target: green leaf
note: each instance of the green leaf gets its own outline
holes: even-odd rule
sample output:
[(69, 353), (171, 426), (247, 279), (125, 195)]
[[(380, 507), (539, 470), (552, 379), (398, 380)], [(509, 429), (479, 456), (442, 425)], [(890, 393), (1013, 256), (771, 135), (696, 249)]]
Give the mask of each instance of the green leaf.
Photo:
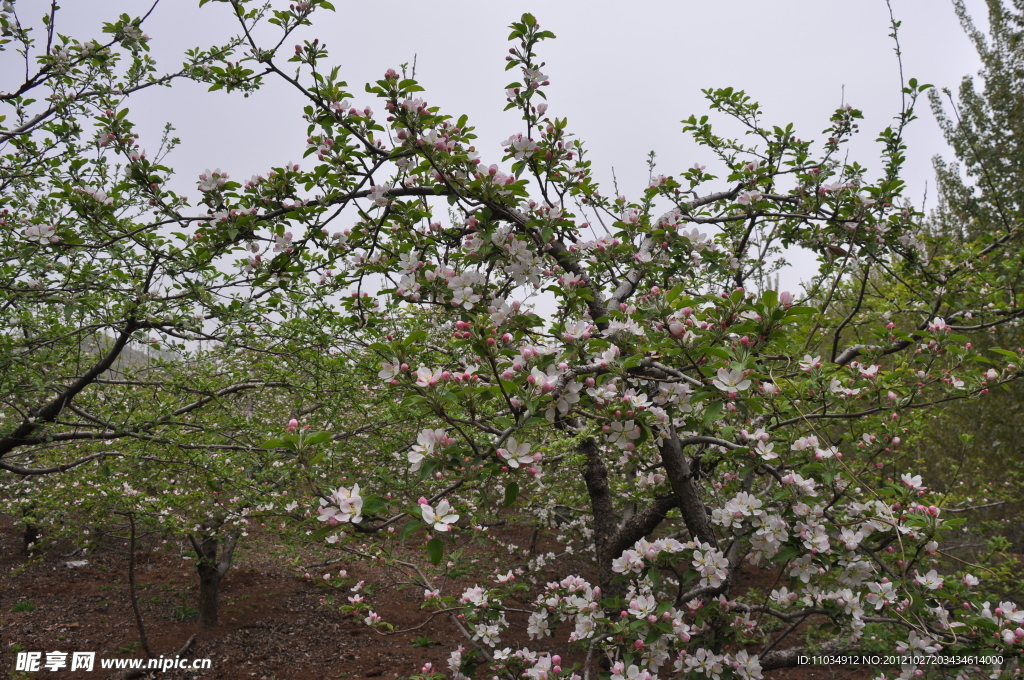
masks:
[(371, 495), (363, 498), (362, 512), (366, 514), (375, 514), (387, 508), (388, 506), (388, 501), (383, 497), (376, 495)]
[(318, 529), (311, 534), (310, 539), (313, 541), (318, 541), (323, 539), (334, 530), (334, 527), (329, 526), (325, 526), (319, 529)]
[(787, 562), (800, 556), (801, 552), (798, 548), (791, 546), (787, 546), (782, 549), (774, 556), (773, 561), (781, 563)]
[(425, 526), (423, 522), (417, 519), (411, 519), (405, 523), (399, 533), (399, 538), (402, 542), (411, 534)]
[(625, 369), (633, 368), (639, 366), (643, 359), (643, 355), (634, 355), (623, 361), (622, 366)]
[(332, 435), (328, 432), (319, 432), (308, 437), (304, 442), (308, 445), (314, 445), (322, 443), (330, 440)]
[(420, 469), (419, 474), (419, 479), (424, 480), (431, 476), (431, 475), (435, 469), (439, 464), (439, 462), (431, 460), (432, 461), (425, 461)]
[(722, 412), (724, 407), (721, 402), (715, 402), (706, 407), (703, 417), (705, 425), (708, 425), (718, 420), (719, 417)]
[(503, 505), (505, 507), (509, 507), (514, 504), (520, 490), (517, 482), (511, 482), (505, 487)]
[(429, 558), (432, 564), (437, 565), (440, 563), (444, 553), (444, 544), (440, 539), (435, 537), (430, 540), (426, 545), (426, 550)]
[(683, 284), (679, 283), (666, 293), (665, 299), (666, 298), (667, 303), (671, 303), (684, 291)]

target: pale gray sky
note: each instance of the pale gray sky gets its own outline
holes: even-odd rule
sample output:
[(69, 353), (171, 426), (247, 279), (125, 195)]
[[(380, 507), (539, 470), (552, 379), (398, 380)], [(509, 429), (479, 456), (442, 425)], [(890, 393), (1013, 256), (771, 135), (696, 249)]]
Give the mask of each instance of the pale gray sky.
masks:
[[(681, 119), (707, 112), (701, 88), (730, 86), (745, 90), (763, 105), (766, 124), (794, 123), (800, 138), (817, 139), (843, 97), (866, 114), (851, 156), (877, 173), (879, 165), (874, 138), (900, 110), (899, 74), (884, 0), (676, 0), (505, 2), (466, 0), (355, 2), (336, 0), (337, 13), (319, 12), (301, 36), (325, 41), (357, 104), (382, 112), (381, 102), (363, 91), (363, 84), (417, 55), (417, 76), (425, 87), (424, 99), (454, 115), (466, 113), (477, 128), (481, 157), (489, 163), (501, 160), (500, 141), (522, 128), (514, 111), (504, 112), (504, 86), (517, 77), (504, 71), (509, 23), (528, 10), (559, 37), (539, 48), (551, 81), (549, 115), (568, 117), (571, 130), (586, 143), (600, 179), (609, 179), (614, 166), (622, 192), (633, 198), (647, 184), (646, 153), (655, 149), (662, 174), (675, 173), (698, 162), (713, 167), (710, 154), (694, 146), (681, 132)], [(237, 94), (209, 93), (194, 85), (147, 93), (131, 106), (147, 149), (155, 149), (163, 121), (173, 121), (183, 144), (169, 161), (179, 171), (179, 186), (195, 197), (194, 178), (206, 168), (220, 167), (240, 180), (290, 160), (299, 162), (305, 146), (305, 124), (301, 119), (302, 97), (272, 79), (265, 89), (247, 99)], [(974, 49), (960, 28), (949, 0), (892, 0), (896, 17), (904, 22), (900, 32), (905, 77), (956, 89), (962, 77), (980, 66)], [(145, 26), (155, 56), (169, 69), (185, 48), (221, 41), (236, 29), (228, 7), (215, 1), (199, 9), (197, 0), (163, 0)], [(932, 186), (931, 158), (935, 153), (950, 155), (924, 99), (908, 135), (907, 195), (919, 206), (927, 183)], [(100, 23), (122, 11), (140, 15), (149, 4), (135, 0), (66, 0), (57, 29), (80, 38), (99, 36)], [(22, 19), (42, 14), (48, 2), (17, 0)], [(978, 24), (985, 25), (983, 0), (967, 0)]]

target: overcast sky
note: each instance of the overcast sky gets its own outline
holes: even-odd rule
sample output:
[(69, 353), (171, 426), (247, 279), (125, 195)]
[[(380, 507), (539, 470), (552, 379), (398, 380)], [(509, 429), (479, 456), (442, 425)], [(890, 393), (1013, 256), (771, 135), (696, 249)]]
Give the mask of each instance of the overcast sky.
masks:
[[(865, 111), (865, 121), (851, 157), (879, 173), (877, 135), (900, 110), (900, 83), (885, 0), (737, 0), (485, 2), (478, 0), (355, 2), (333, 0), (338, 12), (316, 12), (313, 27), (301, 35), (326, 42), (358, 105), (384, 112), (379, 100), (363, 92), (363, 84), (416, 57), (418, 78), (425, 87), (424, 99), (453, 115), (468, 114), (480, 137), (478, 147), (485, 163), (500, 161), (500, 141), (523, 128), (514, 111), (504, 112), (504, 87), (516, 77), (504, 71), (509, 23), (527, 10), (558, 37), (539, 48), (551, 81), (549, 114), (568, 118), (571, 130), (586, 143), (600, 179), (610, 178), (613, 166), (622, 192), (634, 199), (647, 182), (646, 154), (655, 149), (661, 174), (675, 173), (698, 162), (713, 165), (710, 154), (694, 146), (681, 132), (681, 119), (708, 111), (700, 89), (729, 86), (745, 90), (763, 105), (765, 124), (794, 124), (801, 139), (819, 139), (831, 113), (843, 101)], [(179, 172), (179, 186), (195, 197), (194, 178), (206, 168), (219, 167), (240, 180), (290, 160), (299, 161), (306, 145), (301, 96), (271, 80), (266, 88), (248, 99), (191, 86), (148, 92), (131, 105), (133, 119), (141, 123), (142, 146), (154, 150), (163, 121), (174, 122), (183, 143), (169, 161)], [(904, 76), (956, 90), (962, 77), (979, 69), (976, 53), (958, 24), (950, 0), (892, 0), (900, 29)], [(163, 0), (145, 25), (155, 58), (170, 69), (186, 48), (218, 42), (236, 31), (228, 6), (213, 2), (200, 9), (196, 0)], [(927, 182), (932, 187), (931, 156), (949, 153), (924, 99), (908, 135), (907, 194), (920, 206)], [(57, 30), (82, 38), (99, 36), (99, 25), (122, 11), (140, 15), (150, 4), (132, 0), (66, 0)], [(48, 2), (17, 0), (21, 17), (41, 16)], [(979, 25), (986, 25), (983, 0), (966, 0)]]

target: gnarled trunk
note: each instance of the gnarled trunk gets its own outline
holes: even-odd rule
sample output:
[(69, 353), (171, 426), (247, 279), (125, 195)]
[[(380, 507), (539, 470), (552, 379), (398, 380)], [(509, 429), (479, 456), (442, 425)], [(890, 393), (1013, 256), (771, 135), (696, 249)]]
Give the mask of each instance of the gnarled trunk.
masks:
[(675, 496), (658, 497), (647, 507), (630, 513), (628, 517), (621, 518), (616, 514), (608, 478), (608, 471), (601, 457), (599, 448), (592, 438), (581, 442), (579, 449), (586, 459), (583, 475), (590, 499), (592, 513), (594, 517), (594, 534), (600, 585), (604, 594), (609, 597), (625, 595), (625, 583), (611, 584), (613, 576), (612, 562), (637, 541), (654, 531), (672, 508), (676, 506)]

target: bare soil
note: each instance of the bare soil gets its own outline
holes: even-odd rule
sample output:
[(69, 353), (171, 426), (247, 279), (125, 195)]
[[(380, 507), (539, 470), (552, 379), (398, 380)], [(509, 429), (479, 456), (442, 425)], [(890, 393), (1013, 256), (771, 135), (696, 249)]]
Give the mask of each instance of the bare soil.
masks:
[[(196, 639), (184, 658), (211, 658), (211, 669), (203, 671), (170, 670), (137, 676), (165, 680), (318, 680), (378, 678), (404, 678), (419, 673), (425, 662), (447, 672), (447, 656), (456, 645), (465, 644), (454, 624), (444, 615), (431, 618), (420, 609), (423, 588), (397, 582), (396, 574), (372, 569), (358, 562), (339, 562), (320, 568), (306, 578), (275, 545), (271, 537), (250, 537), (236, 553), (234, 565), (220, 585), (220, 626), (202, 630), (195, 617), (198, 580), (193, 561), (182, 558), (184, 547), (154, 539), (140, 540), (136, 561), (136, 593), (153, 655), (172, 656), (195, 633)], [(129, 599), (127, 546), (115, 543), (84, 557), (54, 548), (28, 566), (22, 551), (22, 536), (9, 517), (0, 517), (0, 571), (4, 576), (0, 593), (0, 678), (101, 678), (114, 673), (99, 669), (99, 658), (144, 657)], [(96, 651), (96, 667), (92, 672), (46, 671), (27, 675), (13, 670), (16, 651)], [(349, 584), (365, 580), (369, 593), (364, 593), (375, 611), (402, 631), (384, 636), (367, 627), (361, 619), (338, 609), (351, 593)], [(765, 674), (772, 680), (859, 680), (871, 677), (868, 669), (818, 668), (785, 669)], [(445, 594), (459, 594), (464, 586), (483, 581), (497, 568), (513, 567), (510, 556), (493, 553), (479, 563), (481, 573), (445, 583)], [(503, 637), (501, 646), (541, 646), (518, 631)], [(328, 571), (336, 575), (343, 568), (350, 574), (341, 587), (327, 585), (321, 576)], [(770, 585), (775, 576), (768, 572), (747, 573), (748, 584)], [(537, 546), (542, 551), (554, 548), (553, 537), (542, 536)], [(513, 542), (528, 546), (531, 536), (525, 535)], [(68, 561), (88, 560), (85, 566), (69, 567)], [(585, 577), (590, 564), (574, 564)]]

